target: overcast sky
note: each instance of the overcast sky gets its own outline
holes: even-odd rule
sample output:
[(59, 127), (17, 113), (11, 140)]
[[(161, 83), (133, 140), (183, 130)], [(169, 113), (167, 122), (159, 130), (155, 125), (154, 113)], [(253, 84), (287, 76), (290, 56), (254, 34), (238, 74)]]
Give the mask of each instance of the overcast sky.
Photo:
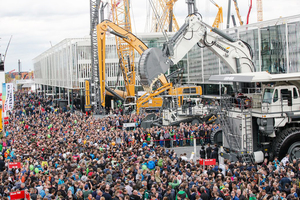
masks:
[[(18, 70), (18, 59), (21, 60), (22, 71), (33, 70), (33, 59), (54, 45), (66, 38), (75, 38), (88, 36), (90, 31), (89, 6), (89, 0), (18, 0), (16, 1), (2, 0), (0, 8), (0, 53), (3, 55), (12, 34), (12, 40), (6, 56), (5, 71), (7, 72), (14, 69)], [(263, 0), (263, 14), (264, 20), (268, 20), (272, 19), (300, 14), (300, 4), (299, 0)], [(149, 6), (148, 0), (131, 0), (132, 24), (134, 33), (139, 33), (147, 31), (147, 22), (150, 23), (151, 19), (147, 20), (147, 10)], [(205, 22), (211, 25), (218, 10), (209, 0), (197, 0), (197, 6), (199, 11), (202, 15)], [(187, 7), (184, 0), (178, 0), (175, 6), (175, 15), (180, 26), (183, 22), (187, 14)], [(238, 0), (241, 17), (245, 23), (250, 0)], [(223, 7), (224, 19), (224, 28), (226, 21), (228, 0), (215, 0), (216, 3)], [(250, 23), (257, 22), (257, 17), (256, 0), (253, 0), (253, 6), (250, 18)], [(231, 9), (231, 13), (235, 13), (234, 5), (232, 1)]]

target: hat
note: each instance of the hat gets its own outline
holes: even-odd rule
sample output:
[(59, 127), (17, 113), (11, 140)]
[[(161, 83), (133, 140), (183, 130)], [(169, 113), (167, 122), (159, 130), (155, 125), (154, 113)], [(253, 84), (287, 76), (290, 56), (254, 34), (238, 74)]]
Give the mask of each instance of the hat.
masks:
[(88, 185), (85, 185), (85, 190), (89, 189), (88, 188)]

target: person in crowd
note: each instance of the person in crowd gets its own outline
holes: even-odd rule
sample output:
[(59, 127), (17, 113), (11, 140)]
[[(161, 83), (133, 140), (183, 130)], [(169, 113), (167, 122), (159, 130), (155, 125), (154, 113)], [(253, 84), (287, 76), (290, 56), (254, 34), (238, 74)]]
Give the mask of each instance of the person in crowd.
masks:
[[(7, 113), (9, 117), (8, 122), (5, 126), (5, 132), (0, 140), (0, 199), (8, 199), (11, 192), (22, 191), (27, 191), (32, 199), (87, 200), (160, 200), (164, 199), (173, 200), (179, 199), (186, 200), (244, 200), (248, 199), (277, 200), (298, 200), (300, 194), (299, 190), (300, 164), (299, 159), (291, 160), (286, 156), (280, 163), (278, 158), (271, 162), (267, 159), (262, 165), (246, 163), (225, 161), (223, 169), (219, 168), (218, 163), (214, 166), (201, 166), (198, 159), (196, 162), (187, 158), (186, 154), (177, 155), (174, 149), (169, 149), (174, 141), (181, 146), (193, 144), (193, 140), (199, 137), (207, 137), (214, 126), (206, 123), (193, 125), (186, 123), (181, 123), (179, 127), (168, 126), (164, 127), (153, 127), (144, 129), (139, 126), (145, 114), (122, 114), (121, 110), (112, 115), (97, 119), (91, 115), (73, 112), (67, 109), (56, 107), (51, 97), (45, 98), (41, 95), (33, 92), (29, 93), (15, 92), (14, 109)], [(208, 144), (206, 149), (202, 147), (200, 152), (201, 158), (213, 158), (218, 159), (218, 147)], [(136, 123), (137, 127), (133, 130), (121, 128), (123, 123)], [(8, 163), (21, 163), (17, 168), (10, 168)]]

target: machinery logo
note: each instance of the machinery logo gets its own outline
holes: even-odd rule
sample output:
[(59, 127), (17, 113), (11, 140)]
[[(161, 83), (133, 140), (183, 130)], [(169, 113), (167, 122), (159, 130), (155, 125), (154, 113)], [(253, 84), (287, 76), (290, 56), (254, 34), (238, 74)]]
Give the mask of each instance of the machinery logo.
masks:
[(222, 50), (227, 53), (229, 53), (229, 50), (227, 50), (231, 47), (224, 48), (226, 47), (224, 47), (220, 44), (216, 42), (215, 45)]

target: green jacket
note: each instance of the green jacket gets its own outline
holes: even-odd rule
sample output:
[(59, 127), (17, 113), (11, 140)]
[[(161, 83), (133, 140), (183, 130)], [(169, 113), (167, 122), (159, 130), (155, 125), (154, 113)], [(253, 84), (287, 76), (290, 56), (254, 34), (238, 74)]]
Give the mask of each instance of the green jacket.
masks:
[(180, 190), (177, 194), (175, 200), (177, 200), (178, 195), (181, 199), (189, 198), (188, 197), (188, 196), (185, 191)]
[(175, 184), (175, 182), (169, 182), (169, 185), (171, 185), (173, 189), (181, 184), (179, 182), (177, 179)]
[(170, 133), (169, 133), (172, 139), (173, 139), (174, 133), (175, 135), (174, 131), (170, 131)]
[(163, 165), (163, 160), (164, 159), (160, 158), (157, 165), (160, 167), (164, 166)]

